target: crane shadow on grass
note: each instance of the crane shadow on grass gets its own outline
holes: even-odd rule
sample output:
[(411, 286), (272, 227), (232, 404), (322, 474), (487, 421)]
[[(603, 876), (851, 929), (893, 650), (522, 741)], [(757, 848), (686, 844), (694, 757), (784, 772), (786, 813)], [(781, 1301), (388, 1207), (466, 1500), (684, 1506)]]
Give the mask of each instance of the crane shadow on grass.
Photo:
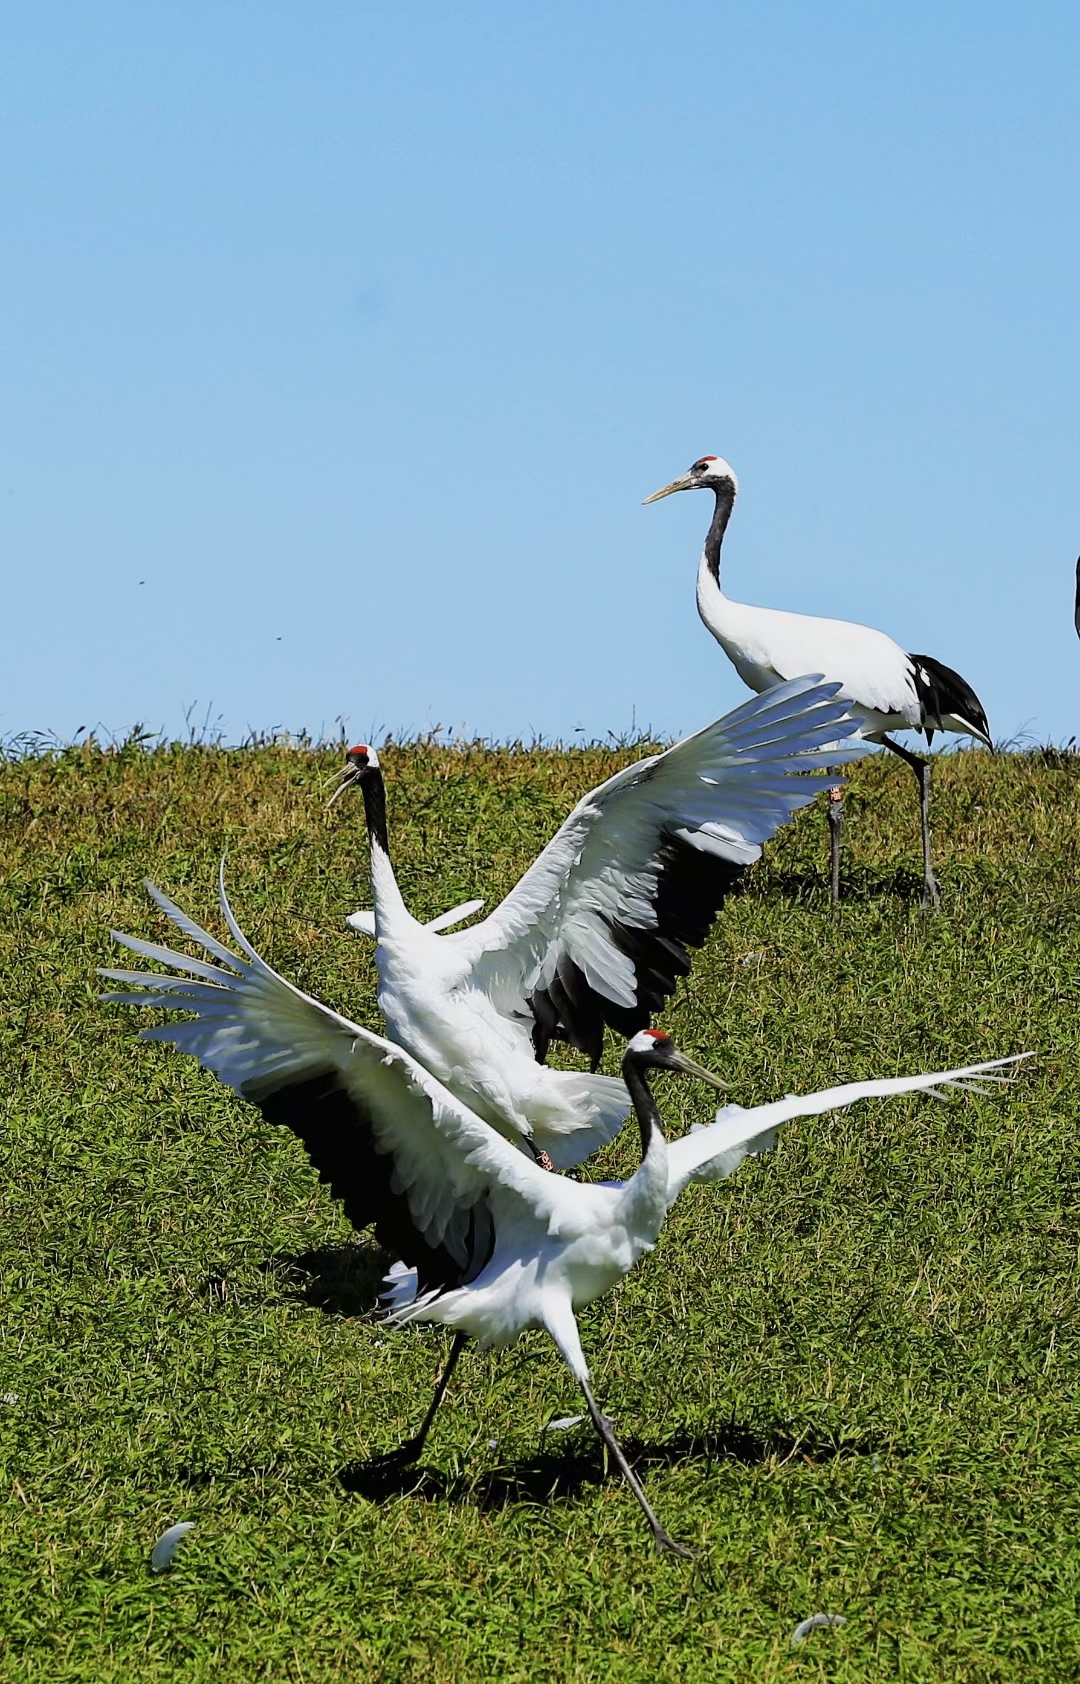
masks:
[[(918, 905), (922, 902), (924, 887), (921, 874), (902, 866), (885, 870), (861, 866), (842, 870), (840, 885), (840, 904), (858, 904), (883, 899)], [(826, 908), (830, 903), (828, 876), (820, 871), (785, 871), (773, 868), (763, 875), (756, 887), (762, 898), (775, 896), (803, 903), (819, 903)]]
[(264, 1273), (273, 1277), (287, 1299), (306, 1304), (329, 1315), (353, 1318), (370, 1316), (376, 1308), (383, 1281), (392, 1261), (389, 1255), (374, 1245), (345, 1244), (320, 1248), (297, 1254), (280, 1254), (266, 1260), (261, 1266)]
[[(453, 1504), (470, 1504), (486, 1513), (522, 1504), (567, 1501), (612, 1476), (586, 1423), (556, 1443), (544, 1436), (533, 1455), (469, 1472), (448, 1473), (424, 1463), (403, 1462), (396, 1451), (348, 1462), (335, 1475), (342, 1488), (373, 1503), (388, 1503), (406, 1497)], [(669, 1467), (688, 1462), (703, 1464), (706, 1472), (728, 1461), (747, 1467), (777, 1466), (812, 1467), (840, 1458), (866, 1457), (887, 1450), (895, 1457), (896, 1449), (883, 1440), (799, 1435), (785, 1426), (757, 1430), (731, 1420), (699, 1434), (682, 1431), (661, 1442), (626, 1437), (623, 1442), (630, 1460), (640, 1470)], [(335, 1316), (368, 1317), (373, 1313), (390, 1258), (374, 1245), (346, 1244), (269, 1258), (262, 1269), (276, 1276), (288, 1297)]]
[[(566, 1501), (614, 1476), (605, 1468), (598, 1444), (592, 1444), (584, 1427), (573, 1434), (573, 1441), (560, 1450), (541, 1448), (532, 1456), (472, 1474), (447, 1474), (424, 1464), (402, 1464), (393, 1453), (347, 1464), (336, 1475), (345, 1490), (378, 1504), (412, 1496), (431, 1502), (471, 1504), (484, 1513), (524, 1504)], [(794, 1435), (782, 1429), (758, 1432), (733, 1422), (699, 1435), (680, 1431), (662, 1443), (625, 1438), (623, 1447), (636, 1471), (670, 1467), (689, 1461), (704, 1463), (706, 1472), (728, 1461), (752, 1468), (766, 1465), (814, 1467), (835, 1459), (869, 1456), (887, 1449), (895, 1457), (896, 1447), (874, 1440), (828, 1440)]]

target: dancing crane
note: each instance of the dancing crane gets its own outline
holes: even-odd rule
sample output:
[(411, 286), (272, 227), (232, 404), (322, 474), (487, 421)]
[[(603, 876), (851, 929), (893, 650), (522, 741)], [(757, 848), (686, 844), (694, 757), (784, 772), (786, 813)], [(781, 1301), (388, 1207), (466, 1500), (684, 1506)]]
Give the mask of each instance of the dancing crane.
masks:
[[(687, 473), (643, 500), (649, 504), (680, 490), (712, 490), (716, 504), (698, 568), (697, 603), (700, 616), (748, 686), (761, 694), (802, 671), (819, 671), (840, 685), (839, 692), (865, 719), (861, 735), (898, 755), (914, 772), (920, 791), (925, 906), (938, 909), (941, 895), (931, 865), (929, 806), (930, 762), (890, 739), (886, 732), (908, 729), (923, 733), (930, 745), (936, 731), (974, 736), (992, 749), (987, 718), (977, 695), (957, 672), (928, 656), (908, 653), (884, 633), (855, 623), (738, 603), (724, 594), (720, 581), (721, 546), (739, 488), (735, 473), (725, 460), (709, 455), (698, 459)], [(838, 901), (842, 807), (838, 788), (829, 803), (832, 900)]]
[(141, 1039), (171, 1042), (301, 1140), (312, 1163), (357, 1229), (373, 1226), (377, 1242), (402, 1259), (389, 1278), (388, 1320), (441, 1322), (455, 1333), (450, 1356), (420, 1430), (399, 1451), (401, 1461), (417, 1460), (466, 1339), (487, 1347), (506, 1347), (528, 1328), (546, 1328), (581, 1389), (593, 1424), (640, 1504), (659, 1548), (690, 1553), (663, 1529), (594, 1396), (574, 1313), (611, 1289), (654, 1244), (670, 1207), (689, 1183), (730, 1175), (747, 1154), (770, 1148), (781, 1125), (792, 1118), (832, 1110), (868, 1096), (970, 1084), (977, 1076), (1000, 1082), (996, 1065), (852, 1084), (756, 1108), (724, 1107), (713, 1124), (668, 1144), (649, 1085), (649, 1071), (678, 1071), (721, 1085), (657, 1030), (640, 1030), (630, 1041), (621, 1067), (640, 1126), (642, 1164), (626, 1183), (586, 1184), (548, 1172), (492, 1129), (402, 1048), (338, 1015), (291, 985), (264, 962), (244, 936), (230, 909), (221, 875), (220, 910), (244, 958), (211, 937), (150, 883), (149, 892), (175, 925), (217, 962), (200, 961), (114, 931), (117, 942), (170, 972), (104, 970), (99, 974), (135, 990), (107, 994), (106, 1000), (195, 1014), (141, 1031)]
[[(860, 754), (860, 745), (823, 748), (857, 731), (832, 685), (805, 676), (743, 706), (672, 748), (625, 768), (584, 797), (520, 881), (485, 921), (445, 936), (419, 924), (406, 908), (391, 865), (383, 775), (377, 751), (363, 744), (350, 750), (337, 794), (358, 786), (363, 796), (369, 842), (380, 1005), (389, 1038), (412, 1053), (472, 1111), (556, 1168), (570, 1168), (612, 1137), (627, 1117), (631, 1100), (622, 1080), (597, 1074), (606, 1024), (627, 1038), (646, 1026), (690, 968), (689, 948), (701, 946), (729, 890), (777, 828), (816, 794), (816, 780), (788, 776)], [(553, 1038), (563, 1038), (589, 1058), (593, 1073), (549, 1069), (543, 1062)]]

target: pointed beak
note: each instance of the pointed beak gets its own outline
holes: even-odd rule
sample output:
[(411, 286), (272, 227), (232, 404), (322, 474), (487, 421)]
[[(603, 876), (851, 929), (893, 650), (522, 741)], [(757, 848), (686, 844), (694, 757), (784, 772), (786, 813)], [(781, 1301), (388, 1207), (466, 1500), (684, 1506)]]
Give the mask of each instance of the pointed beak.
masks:
[(338, 786), (326, 804), (327, 812), (332, 807), (343, 793), (359, 780), (361, 774), (357, 767), (349, 763), (332, 775), (323, 785), (324, 789), (332, 787), (336, 782)]
[(703, 1081), (721, 1091), (726, 1091), (729, 1085), (704, 1067), (698, 1064), (679, 1051), (673, 1051), (672, 1056), (672, 1067), (683, 1073)]
[(676, 492), (692, 489), (694, 483), (690, 475), (686, 474), (655, 492), (643, 500), (643, 504), (652, 503)]

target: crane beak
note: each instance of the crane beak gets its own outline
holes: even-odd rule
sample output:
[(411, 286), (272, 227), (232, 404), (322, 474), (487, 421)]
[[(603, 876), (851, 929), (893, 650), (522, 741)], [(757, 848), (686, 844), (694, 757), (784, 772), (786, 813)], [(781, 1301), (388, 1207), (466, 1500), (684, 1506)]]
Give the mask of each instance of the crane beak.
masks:
[(649, 504), (661, 499), (673, 493), (693, 488), (693, 481), (690, 475), (686, 474), (655, 492), (643, 500), (643, 504)]
[(726, 1091), (729, 1085), (704, 1067), (698, 1064), (679, 1051), (673, 1051), (671, 1057), (671, 1064), (672, 1068), (703, 1081), (721, 1091)]
[(341, 795), (355, 783), (359, 781), (360, 774), (359, 769), (351, 764), (348, 764), (334, 773), (324, 784), (323, 788), (329, 788), (336, 783), (338, 786), (326, 805), (327, 812), (334, 805)]

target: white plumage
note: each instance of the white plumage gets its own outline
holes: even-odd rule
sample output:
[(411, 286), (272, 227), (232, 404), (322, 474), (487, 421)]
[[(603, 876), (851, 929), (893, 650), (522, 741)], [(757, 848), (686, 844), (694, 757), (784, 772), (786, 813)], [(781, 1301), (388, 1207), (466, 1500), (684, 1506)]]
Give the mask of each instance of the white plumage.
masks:
[(610, 1077), (548, 1069), (543, 1062), (551, 1038), (564, 1038), (599, 1065), (605, 1024), (628, 1036), (646, 1025), (690, 968), (689, 949), (702, 943), (729, 889), (779, 826), (814, 797), (820, 783), (813, 777), (792, 778), (792, 771), (816, 773), (862, 751), (841, 741), (857, 729), (832, 685), (804, 676), (742, 706), (666, 752), (626, 768), (586, 795), (515, 887), (485, 921), (447, 936), (419, 924), (405, 906), (391, 866), (382, 773), (376, 752), (363, 745), (349, 752), (342, 789), (358, 784), (364, 796), (369, 838), (380, 1005), (390, 1040), (405, 1047), (479, 1116), (563, 1169), (577, 1163), (616, 1133), (630, 1109), (625, 1085)]
[[(122, 1003), (184, 1011), (193, 1017), (144, 1030), (141, 1038), (174, 1043), (299, 1139), (358, 1229), (373, 1224), (376, 1238), (404, 1260), (389, 1282), (390, 1320), (441, 1322), (456, 1332), (452, 1366), (467, 1335), (485, 1346), (505, 1346), (527, 1328), (546, 1328), (582, 1389), (591, 1417), (641, 1503), (658, 1544), (681, 1551), (660, 1525), (593, 1396), (575, 1313), (616, 1284), (656, 1241), (668, 1209), (688, 1182), (729, 1175), (748, 1153), (770, 1148), (781, 1125), (794, 1117), (837, 1108), (867, 1096), (1002, 1079), (989, 1064), (943, 1073), (852, 1084), (750, 1110), (726, 1106), (712, 1125), (668, 1144), (645, 1076), (649, 1069), (679, 1070), (715, 1081), (654, 1030), (641, 1031), (630, 1042), (622, 1065), (641, 1128), (643, 1159), (627, 1183), (584, 1184), (547, 1172), (502, 1137), (400, 1047), (336, 1014), (285, 981), (258, 956), (235, 922), (221, 883), (221, 911), (245, 958), (230, 952), (151, 886), (153, 897), (185, 935), (201, 944), (216, 963), (189, 958), (118, 933), (121, 945), (170, 967), (170, 974), (107, 970), (101, 974), (136, 990), (105, 996)], [(402, 1453), (417, 1456), (450, 1375), (447, 1369), (421, 1430)]]
[[(465, 921), (481, 909), (485, 903), (482, 899), (475, 899), (459, 905), (426, 922), (423, 926), (430, 933), (438, 933)], [(375, 915), (373, 909), (361, 909), (347, 916), (346, 924), (358, 932), (371, 937), (376, 936)]]
[[(751, 690), (764, 693), (801, 672), (816, 671), (839, 686), (838, 692), (861, 716), (861, 735), (901, 756), (919, 780), (923, 838), (925, 899), (935, 907), (940, 900), (930, 861), (929, 762), (888, 739), (886, 732), (908, 729), (923, 733), (930, 744), (937, 731), (974, 736), (991, 748), (988, 723), (979, 698), (959, 674), (930, 657), (909, 653), (884, 633), (857, 623), (738, 603), (723, 592), (720, 580), (721, 545), (738, 491), (736, 474), (724, 459), (708, 456), (700, 458), (687, 473), (645, 499), (648, 504), (680, 490), (712, 490), (716, 507), (697, 570), (697, 606), (701, 618)], [(831, 803), (833, 896), (838, 898), (840, 803)]]

